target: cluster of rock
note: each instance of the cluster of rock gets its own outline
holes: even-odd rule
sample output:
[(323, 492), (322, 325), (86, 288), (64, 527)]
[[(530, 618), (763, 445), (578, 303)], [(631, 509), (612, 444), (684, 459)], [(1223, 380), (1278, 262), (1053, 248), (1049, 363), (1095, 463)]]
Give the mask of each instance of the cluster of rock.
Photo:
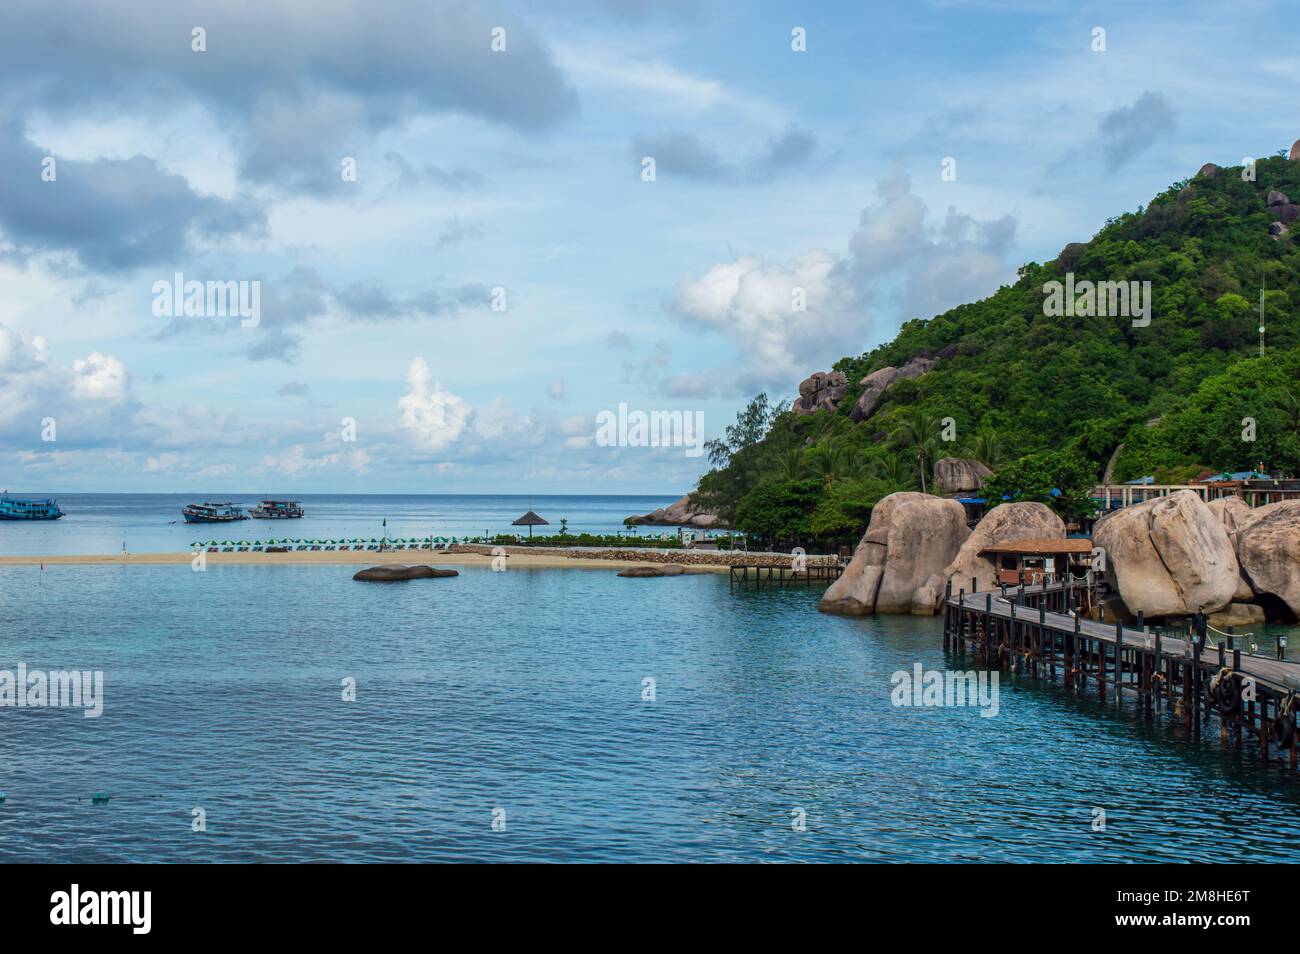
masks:
[(996, 571), (993, 561), (979, 554), (991, 545), (1022, 539), (1065, 538), (1065, 526), (1049, 508), (1039, 503), (1008, 503), (995, 508), (971, 531), (966, 524), (964, 508), (954, 500), (913, 492), (900, 492), (883, 497), (873, 510), (870, 524), (844, 573), (828, 588), (819, 605), (821, 611), (856, 616), (878, 613), (933, 615), (940, 609), (950, 578), (968, 587), (973, 577), (984, 588), (993, 588)]
[(718, 515), (693, 502), (692, 495), (688, 494), (667, 507), (658, 509), (648, 514), (629, 517), (625, 522), (630, 525), (671, 526), (679, 526), (726, 529), (727, 525)]
[(370, 567), (356, 572), (352, 578), (357, 581), (378, 582), (390, 582), (429, 578), (441, 578), (458, 576), (458, 571), (449, 569), (436, 568), (425, 565), (413, 565), (392, 564)]
[[(718, 551), (621, 547), (600, 548), (507, 546), (502, 548), (481, 544), (458, 544), (450, 547), (448, 552), (496, 556), (493, 550), (504, 549), (507, 555), (525, 555), (634, 562), (641, 563), (726, 567), (735, 566), (791, 567), (792, 555), (787, 553), (723, 550)], [(804, 559), (808, 566), (834, 565), (838, 563), (838, 556), (809, 554)]]
[(799, 395), (792, 404), (792, 410), (796, 415), (810, 414), (820, 410), (834, 411), (843, 397), (847, 388), (847, 377), (840, 371), (819, 372), (812, 374), (799, 384)]
[(1292, 615), (1300, 616), (1300, 501), (1286, 501), (1252, 509), (1239, 498), (1231, 497), (1205, 503), (1194, 491), (1181, 491), (1110, 514), (1099, 521), (1094, 532), (1094, 543), (1105, 550), (1107, 576), (1129, 613), (1143, 612), (1147, 617), (1182, 616), (1203, 612), (1210, 614), (1212, 626), (1247, 625), (1264, 621), (1270, 604), (1275, 614), (1284, 606)]
[[(1289, 233), (1289, 224), (1300, 218), (1300, 204), (1292, 203), (1287, 195), (1277, 190), (1269, 190), (1266, 199), (1266, 205), (1271, 212), (1278, 216), (1278, 220), (1270, 223), (1269, 234), (1275, 239), (1280, 239)], [(1197, 176), (1213, 177), (1221, 171), (1219, 166), (1213, 163), (1206, 163), (1197, 171)], [(1288, 157), (1289, 161), (1300, 161), (1300, 140), (1297, 140), (1291, 148)]]
[(669, 564), (652, 566), (635, 566), (626, 568), (618, 572), (617, 576), (627, 578), (645, 578), (679, 576), (686, 574), (708, 572), (700, 568)]
[[(872, 372), (858, 382), (862, 390), (849, 416), (856, 422), (865, 420), (872, 416), (879, 407), (888, 389), (898, 381), (918, 378), (931, 370), (940, 359), (950, 357), (956, 353), (956, 345), (951, 345), (936, 353), (922, 353), (915, 356), (898, 368), (887, 366)], [(799, 416), (821, 411), (835, 411), (843, 400), (848, 388), (847, 377), (840, 371), (817, 371), (800, 383), (798, 396), (792, 404), (792, 411)]]

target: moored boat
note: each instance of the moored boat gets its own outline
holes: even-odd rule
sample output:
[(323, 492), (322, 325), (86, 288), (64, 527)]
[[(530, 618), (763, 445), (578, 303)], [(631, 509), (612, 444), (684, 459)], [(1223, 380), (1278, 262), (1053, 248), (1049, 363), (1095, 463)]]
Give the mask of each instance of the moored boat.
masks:
[(199, 523), (220, 523), (237, 521), (249, 519), (248, 514), (244, 512), (242, 506), (229, 502), (205, 502), (201, 504), (188, 504), (181, 511), (186, 522)]
[(266, 499), (251, 510), (251, 516), (256, 519), (289, 519), (300, 518), (304, 516), (304, 511), (299, 501), (293, 500), (286, 500)]
[(53, 520), (61, 517), (65, 514), (59, 507), (56, 500), (52, 498), (42, 500), (13, 498), (5, 494), (0, 496), (0, 520)]

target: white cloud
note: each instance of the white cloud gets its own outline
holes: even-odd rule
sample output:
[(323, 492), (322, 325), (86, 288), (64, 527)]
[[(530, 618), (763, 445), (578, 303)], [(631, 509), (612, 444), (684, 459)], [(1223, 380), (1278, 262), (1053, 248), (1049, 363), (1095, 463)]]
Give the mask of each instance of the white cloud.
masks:
[(433, 381), (427, 362), (420, 356), (412, 360), (407, 372), (408, 392), (398, 402), (401, 426), (409, 430), (416, 445), (421, 449), (434, 452), (443, 450), (456, 442), (465, 430), (472, 414), (472, 408), (464, 399), (442, 388), (440, 384)]

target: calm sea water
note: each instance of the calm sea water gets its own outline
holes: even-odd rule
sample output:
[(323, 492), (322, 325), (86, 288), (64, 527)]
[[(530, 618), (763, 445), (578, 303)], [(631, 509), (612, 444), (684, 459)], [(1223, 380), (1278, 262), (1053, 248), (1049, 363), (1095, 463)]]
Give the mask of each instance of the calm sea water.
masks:
[[(899, 709), (890, 704), (891, 672), (946, 667), (938, 621), (907, 618), (845, 619), (816, 613), (816, 590), (729, 593), (725, 575), (619, 580), (612, 570), (463, 570), (458, 578), (385, 585), (354, 583), (346, 566), (211, 566), (201, 574), (182, 566), (0, 567), (0, 667), (102, 669), (106, 680), (105, 711), (99, 720), (58, 709), (0, 709), (0, 861), (409, 861), (422, 860), (603, 861), (1047, 861), (1288, 860), (1300, 831), (1300, 781), (1217, 743), (1187, 744), (1178, 725), (1151, 723), (1050, 686), (1004, 676), (997, 718), (981, 718), (976, 708)], [(341, 680), (356, 679), (356, 702), (341, 700)], [(206, 810), (207, 832), (191, 831), (194, 808)], [(1105, 832), (1091, 830), (1096, 807), (1108, 814)], [(642, 700), (645, 678), (655, 679), (656, 701)], [(111, 792), (109, 805), (93, 806), (88, 796)], [(806, 831), (792, 830), (793, 812), (806, 816)], [(491, 829), (497, 809), (504, 810), (505, 831)]]
[[(124, 544), (130, 552), (181, 552), (193, 542), (217, 539), (254, 540), (289, 536), (297, 538), (383, 537), (385, 518), (389, 537), (466, 536), (527, 531), (510, 523), (532, 508), (552, 525), (535, 529), (536, 533), (558, 533), (562, 517), (572, 532), (612, 533), (626, 532), (622, 521), (628, 516), (648, 513), (673, 502), (677, 497), (609, 495), (300, 495), (307, 516), (293, 520), (249, 520), (231, 524), (185, 524), (181, 515), (183, 505), (208, 499), (231, 500), (254, 507), (260, 499), (257, 494), (211, 496), (170, 494), (59, 494), (58, 502), (67, 515), (56, 521), (26, 522), (0, 521), (0, 555), (104, 554), (121, 552)], [(669, 528), (639, 528), (638, 534), (673, 533)], [(49, 494), (13, 492), (15, 496), (44, 497)]]

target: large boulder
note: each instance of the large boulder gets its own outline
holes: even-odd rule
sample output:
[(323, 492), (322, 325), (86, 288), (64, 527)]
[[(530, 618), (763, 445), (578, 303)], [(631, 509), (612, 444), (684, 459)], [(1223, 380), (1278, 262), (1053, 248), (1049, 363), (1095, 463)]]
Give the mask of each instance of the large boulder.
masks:
[(945, 457), (936, 461), (934, 467), (934, 479), (939, 490), (946, 495), (975, 492), (982, 488), (984, 478), (991, 475), (992, 471), (979, 460)]
[[(1210, 501), (1207, 505), (1212, 514), (1223, 523), (1230, 540), (1235, 540), (1238, 528), (1253, 516), (1253, 511), (1241, 498), (1234, 495)], [(1249, 582), (1239, 574), (1234, 600), (1244, 602), (1251, 600), (1254, 594)], [(1240, 565), (1240, 556), (1237, 561)]]
[(1238, 527), (1252, 517), (1253, 512), (1249, 505), (1240, 497), (1233, 495), (1211, 500), (1207, 505), (1212, 514), (1223, 524), (1230, 537), (1234, 536)]
[(458, 571), (431, 567), (426, 565), (412, 565), (391, 564), (375, 566), (361, 570), (354, 574), (353, 579), (358, 581), (381, 582), (403, 581), (412, 579), (453, 577), (458, 576)]
[(850, 414), (851, 419), (855, 421), (865, 420), (873, 414), (880, 404), (887, 389), (899, 376), (899, 370), (890, 365), (870, 373), (859, 382), (863, 389)]
[(792, 403), (792, 410), (797, 414), (809, 414), (821, 410), (835, 411), (847, 387), (847, 380), (844, 374), (836, 370), (828, 372), (816, 372), (799, 384), (799, 397)]
[(668, 526), (683, 526), (703, 528), (726, 528), (726, 525), (717, 514), (709, 511), (699, 504), (692, 501), (692, 495), (688, 494), (667, 507), (658, 509), (648, 514), (630, 517), (624, 522), (633, 525)]
[(913, 357), (900, 368), (887, 366), (869, 374), (858, 383), (864, 388), (849, 416), (855, 421), (863, 421), (872, 416), (878, 408), (887, 390), (898, 380), (915, 379), (929, 372), (937, 362), (937, 358), (928, 354), (922, 354)]
[(1102, 518), (1094, 529), (1093, 542), (1105, 551), (1107, 577), (1130, 612), (1142, 611), (1149, 617), (1181, 616), (1202, 612), (1213, 613), (1225, 607), (1238, 591), (1239, 569), (1234, 549), (1225, 527), (1196, 492), (1187, 489), (1117, 511)]
[(1300, 140), (1297, 140), (1293, 145), (1290, 150), (1288, 158), (1292, 161), (1300, 160)]
[(1219, 171), (1219, 167), (1215, 164), (1211, 162), (1207, 162), (1197, 171), (1197, 176), (1215, 176)]
[(857, 616), (878, 613), (933, 615), (943, 593), (936, 590), (936, 580), (941, 586), (943, 569), (951, 562), (970, 533), (966, 525), (964, 509), (956, 501), (914, 492), (898, 492), (882, 498), (873, 509), (870, 524), (844, 573), (827, 590), (820, 603), (821, 611)]
[(1045, 504), (1034, 502), (1003, 503), (994, 508), (983, 517), (961, 547), (953, 561), (944, 569), (941, 584), (946, 590), (946, 581), (952, 579), (955, 593), (960, 588), (970, 590), (972, 578), (977, 581), (976, 590), (988, 590), (996, 588), (997, 569), (993, 560), (979, 555), (981, 551), (992, 545), (1022, 540), (1039, 539), (1065, 539), (1066, 531), (1063, 521)]
[(1256, 508), (1249, 519), (1237, 526), (1236, 549), (1242, 573), (1257, 595), (1273, 597), (1285, 603), (1292, 614), (1300, 618), (1300, 500), (1288, 500)]
[(1284, 206), (1290, 204), (1290, 198), (1284, 193), (1277, 190), (1270, 190), (1267, 195), (1266, 202), (1267, 206), (1271, 207)]

